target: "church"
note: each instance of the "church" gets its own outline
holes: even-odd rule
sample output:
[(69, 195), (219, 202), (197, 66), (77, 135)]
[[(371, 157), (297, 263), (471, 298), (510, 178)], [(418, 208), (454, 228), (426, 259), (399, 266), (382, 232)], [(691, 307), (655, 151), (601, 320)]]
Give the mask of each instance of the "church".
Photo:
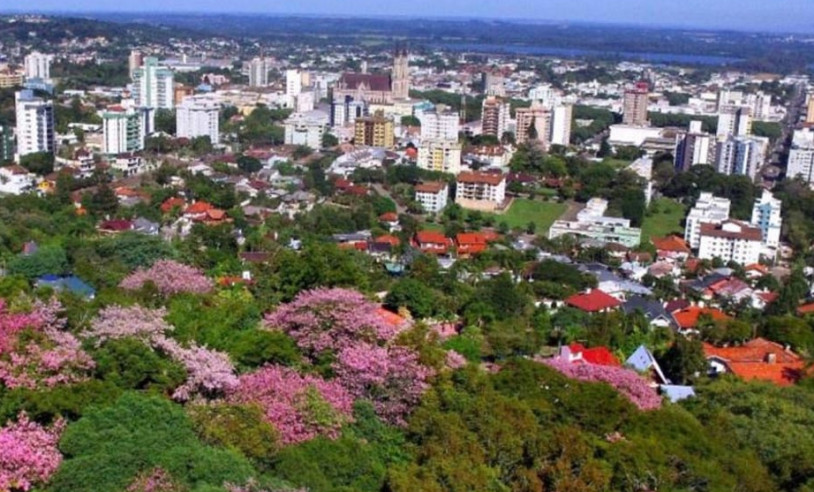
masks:
[(409, 99), (410, 80), (408, 60), (409, 56), (406, 49), (397, 49), (394, 54), (393, 71), (389, 74), (349, 73), (343, 73), (333, 88), (333, 102), (339, 101), (343, 102), (352, 101), (365, 104), (393, 104), (395, 101)]

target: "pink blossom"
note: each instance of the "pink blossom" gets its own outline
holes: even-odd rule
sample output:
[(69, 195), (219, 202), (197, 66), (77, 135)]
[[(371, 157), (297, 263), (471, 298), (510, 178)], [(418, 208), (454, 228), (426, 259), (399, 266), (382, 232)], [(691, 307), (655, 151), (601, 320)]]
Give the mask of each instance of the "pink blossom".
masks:
[(173, 396), (176, 400), (187, 401), (195, 394), (210, 397), (226, 393), (235, 388), (238, 383), (238, 379), (235, 375), (235, 369), (227, 354), (198, 346), (194, 343), (188, 348), (181, 347), (176, 341), (162, 336), (156, 336), (154, 340), (155, 346), (183, 365), (187, 372), (187, 379), (184, 384), (175, 390)]
[(234, 403), (251, 403), (260, 405), (267, 419), (280, 432), (282, 444), (292, 444), (308, 440), (320, 435), (333, 439), (337, 438), (342, 425), (352, 420), (353, 397), (338, 382), (328, 381), (313, 375), (302, 375), (289, 368), (269, 365), (254, 372), (241, 376), (238, 387), (227, 398)]
[(359, 343), (354, 346), (346, 347), (339, 352), (337, 360), (333, 367), (339, 381), (354, 397), (370, 399), (380, 417), (393, 424), (404, 425), (406, 416), (413, 407), (418, 404), (422, 395), (429, 388), (428, 379), (433, 376), (433, 370), (419, 363), (417, 353), (409, 348), (397, 346), (384, 347), (363, 343)]
[(455, 370), (460, 368), (466, 366), (467, 362), (466, 358), (458, 352), (453, 350), (449, 350), (446, 354), (445, 361), (445, 365), (450, 369)]
[(27, 325), (33, 331), (33, 335), (24, 341), (19, 338), (19, 332), (7, 338), (5, 344), (7, 348), (5, 353), (0, 355), (0, 382), (8, 388), (23, 387), (33, 389), (41, 387), (52, 387), (62, 384), (70, 384), (86, 380), (90, 370), (95, 367), (95, 363), (82, 348), (79, 339), (65, 330), (65, 321), (57, 316), (61, 307), (58, 302), (52, 301), (47, 304), (36, 303), (32, 312), (26, 317), (36, 321)]
[(4, 299), (0, 299), (0, 355), (10, 351), (16, 340), (16, 335), (21, 331), (27, 328), (40, 328), (43, 324), (43, 319), (36, 312), (30, 313), (9, 313)]
[(142, 288), (145, 283), (149, 281), (153, 282), (160, 293), (164, 295), (170, 295), (184, 292), (198, 294), (204, 294), (210, 292), (213, 287), (213, 282), (199, 270), (172, 260), (159, 260), (148, 269), (138, 269), (121, 281), (120, 287), (127, 290), (137, 290)]
[(541, 362), (555, 369), (567, 377), (583, 381), (607, 383), (627, 398), (641, 410), (650, 410), (659, 408), (662, 402), (661, 398), (645, 379), (635, 372), (630, 370), (616, 367), (598, 365), (586, 363), (573, 363), (563, 358), (556, 357), (548, 359), (542, 359)]
[(174, 328), (163, 319), (167, 314), (166, 308), (150, 309), (139, 306), (123, 307), (116, 305), (112, 305), (101, 310), (98, 315), (91, 323), (91, 329), (83, 333), (83, 337), (96, 339), (97, 346), (108, 340), (112, 340), (130, 337), (152, 344), (152, 340), (157, 336), (162, 336)]
[(390, 341), (402, 330), (402, 326), (388, 323), (381, 315), (377, 305), (369, 301), (361, 294), (353, 290), (334, 288), (336, 289), (319, 289), (302, 292), (290, 303), (282, 306), (266, 317), (267, 325), (274, 329), (281, 330), (294, 338), (299, 346), (313, 355), (329, 350), (340, 350), (361, 341), (378, 344)]
[(47, 429), (29, 420), (25, 413), (21, 413), (18, 417), (17, 422), (10, 422), (0, 430), (0, 490), (4, 491), (15, 490), (30, 491), (33, 486), (47, 482), (60, 465), (62, 457), (57, 448), (59, 437), (64, 427), (64, 422), (60, 420), (55, 423), (51, 429)]

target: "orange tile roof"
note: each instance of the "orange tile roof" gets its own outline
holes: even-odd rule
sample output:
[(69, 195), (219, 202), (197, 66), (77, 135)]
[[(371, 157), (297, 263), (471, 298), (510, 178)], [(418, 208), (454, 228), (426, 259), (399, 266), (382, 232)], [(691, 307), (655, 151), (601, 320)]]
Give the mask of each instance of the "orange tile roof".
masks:
[(385, 222), (397, 222), (398, 220), (398, 215), (394, 212), (386, 212), (388, 213), (384, 213), (379, 216), (379, 220)]
[(415, 191), (421, 193), (428, 193), (437, 194), (447, 186), (446, 183), (438, 182), (428, 182), (415, 185)]
[(375, 238), (374, 242), (377, 243), (388, 244), (394, 247), (400, 245), (400, 239), (392, 235), (383, 235)]
[(187, 207), (184, 212), (186, 214), (202, 214), (208, 211), (214, 207), (212, 205), (204, 201), (198, 201)]
[(796, 354), (787, 350), (780, 344), (761, 338), (756, 338), (741, 346), (733, 347), (716, 347), (705, 343), (703, 347), (706, 357), (720, 359), (729, 369), (732, 373), (746, 380), (756, 380), (767, 381), (782, 386), (791, 385), (798, 381), (805, 371), (805, 362)]
[(692, 306), (677, 312), (673, 313), (673, 317), (678, 324), (680, 328), (687, 329), (696, 327), (700, 316), (705, 315), (710, 317), (715, 321), (725, 321), (731, 318), (720, 310), (715, 308), (703, 308), (696, 306)]
[(377, 308), (378, 315), (382, 318), (383, 321), (390, 325), (395, 327), (399, 327), (403, 326), (408, 323), (408, 320), (398, 314), (388, 310), (382, 307)]
[(657, 250), (681, 253), (690, 253), (690, 248), (684, 239), (674, 235), (673, 235), (662, 238), (651, 238), (651, 241)]
[(799, 306), (797, 309), (797, 314), (800, 315), (804, 315), (814, 313), (814, 303), (809, 303)]
[(503, 174), (495, 173), (471, 172), (462, 172), (458, 175), (457, 180), (459, 183), (476, 184), (487, 184), (492, 186), (496, 186), (506, 179)]
[(443, 233), (435, 231), (427, 230), (419, 231), (415, 234), (416, 241), (420, 244), (440, 244), (447, 245), (449, 244), (449, 240)]
[(595, 289), (586, 294), (583, 293), (574, 295), (564, 300), (568, 305), (587, 312), (599, 312), (604, 310), (618, 307), (622, 304), (620, 301), (599, 289)]
[(213, 208), (208, 210), (207, 209), (206, 215), (207, 214), (208, 219), (215, 220), (223, 220), (226, 216), (226, 212), (222, 210)]

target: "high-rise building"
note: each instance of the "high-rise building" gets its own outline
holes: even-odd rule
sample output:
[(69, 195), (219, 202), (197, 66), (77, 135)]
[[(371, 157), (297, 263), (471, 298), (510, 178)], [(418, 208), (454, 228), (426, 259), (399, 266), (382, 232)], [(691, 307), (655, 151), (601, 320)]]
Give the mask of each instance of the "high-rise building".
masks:
[(689, 131), (676, 133), (676, 145), (674, 155), (674, 164), (677, 171), (688, 171), (692, 166), (703, 164), (708, 165), (714, 163), (714, 157), (716, 148), (712, 136), (702, 131), (702, 121), (695, 120), (690, 122)]
[(169, 68), (159, 65), (156, 57), (145, 57), (142, 66), (135, 70), (133, 76), (133, 87), (132, 96), (137, 106), (158, 109), (172, 109), (174, 105), (174, 74)]
[(766, 153), (768, 149), (768, 139), (754, 136), (729, 136), (718, 140), (716, 147), (716, 157), (715, 166), (718, 173), (729, 175), (744, 175), (754, 179), (758, 172), (765, 162)]
[(488, 96), (501, 97), (506, 97), (505, 79), (502, 74), (491, 72), (493, 71), (488, 71), (483, 74), (484, 93)]
[(502, 206), (505, 200), (506, 182), (506, 176), (499, 173), (463, 172), (458, 175), (456, 180), (457, 184), (455, 195), (455, 202), (464, 208), (491, 212)]
[(418, 150), (417, 164), (418, 168), (436, 171), (457, 175), (461, 171), (462, 145), (456, 140), (423, 140)]
[(434, 139), (457, 140), (459, 135), (459, 115), (453, 111), (449, 111), (444, 105), (437, 105), (434, 111), (423, 111), (417, 112), (416, 116), (421, 123), (421, 139)]
[(24, 70), (26, 79), (35, 79), (50, 80), (50, 67), (53, 60), (53, 55), (40, 53), (35, 51), (28, 55), (24, 59)]
[(771, 192), (767, 190), (763, 190), (761, 197), (756, 200), (753, 208), (751, 224), (761, 229), (762, 235), (762, 239), (764, 246), (771, 248), (777, 248), (780, 243), (780, 235), (782, 227), (782, 219), (781, 215), (782, 203), (780, 200), (775, 198)]
[(311, 111), (302, 113), (294, 113), (284, 122), (285, 136), (284, 135), (286, 145), (306, 146), (313, 149), (317, 149), (322, 148), (322, 142), (323, 136), (327, 130), (329, 122), (328, 115), (321, 111), (315, 111)]
[(814, 124), (814, 92), (809, 92), (808, 97), (807, 108), (806, 123)]
[(208, 136), (212, 144), (216, 145), (220, 143), (219, 126), (219, 114), (220, 106), (218, 102), (211, 97), (207, 96), (187, 96), (176, 109), (176, 128), (177, 136), (183, 138), (194, 138)]
[(573, 106), (569, 104), (554, 105), (551, 112), (552, 118), (551, 117), (549, 144), (556, 145), (566, 146), (570, 145), (573, 111)]
[(290, 97), (294, 97), (299, 95), (302, 90), (302, 75), (299, 69), (290, 69), (286, 71), (286, 95)]
[(482, 135), (489, 135), (501, 138), (508, 128), (508, 122), (510, 118), (510, 105), (501, 99), (496, 97), (488, 97), (483, 100), (482, 107)]
[(805, 128), (800, 130), (796, 130), (794, 133), (787, 163), (786, 176), (791, 179), (798, 177), (809, 183), (814, 183), (814, 131), (810, 128)]
[(647, 114), (649, 98), (649, 86), (647, 82), (641, 81), (625, 91), (623, 101), (623, 124), (627, 125), (642, 126), (648, 126), (648, 114)]
[(698, 248), (700, 243), (701, 224), (720, 224), (729, 218), (731, 203), (729, 199), (716, 197), (711, 193), (707, 192), (702, 192), (694, 207), (690, 211), (686, 219), (684, 239), (689, 244), (691, 248)]
[(392, 120), (379, 115), (359, 118), (355, 119), (355, 144), (362, 146), (381, 147), (390, 149), (394, 147), (394, 125)]
[(717, 130), (717, 136), (721, 137), (734, 136), (743, 136), (751, 134), (752, 126), (752, 109), (746, 106), (724, 106), (719, 110)]
[(270, 68), (266, 59), (258, 57), (253, 59), (249, 62), (249, 87), (265, 87), (269, 85), (268, 75)]
[(117, 155), (143, 150), (145, 137), (144, 126), (141, 112), (131, 107), (127, 108), (117, 105), (108, 108), (102, 115), (103, 125), (103, 153), (110, 155)]
[(17, 136), (17, 149), (16, 160), (23, 156), (34, 153), (43, 152), (55, 153), (56, 149), (54, 114), (53, 103), (34, 96), (32, 90), (24, 90), (15, 93), (16, 132)]
[(762, 234), (760, 229), (740, 221), (728, 219), (719, 223), (703, 223), (700, 228), (698, 246), (698, 258), (709, 260), (718, 258), (725, 263), (733, 261), (742, 265), (747, 265), (759, 262), (762, 240)]
[(410, 83), (409, 64), (409, 55), (406, 49), (396, 50), (394, 57), (394, 61), (392, 77), (392, 97), (396, 100), (409, 98)]
[(545, 147), (549, 144), (549, 140), (552, 117), (552, 113), (539, 103), (535, 102), (529, 108), (517, 108), (515, 113), (516, 121), (516, 125), (515, 140), (517, 144), (522, 144), (528, 142), (533, 143), (537, 143)]
[(538, 102), (547, 108), (551, 108), (560, 103), (560, 95), (550, 84), (543, 84), (529, 90), (529, 99), (533, 102)]
[(131, 50), (130, 54), (128, 58), (128, 65), (129, 73), (132, 80), (136, 71), (142, 66), (143, 62), (143, 57), (142, 53), (138, 50)]

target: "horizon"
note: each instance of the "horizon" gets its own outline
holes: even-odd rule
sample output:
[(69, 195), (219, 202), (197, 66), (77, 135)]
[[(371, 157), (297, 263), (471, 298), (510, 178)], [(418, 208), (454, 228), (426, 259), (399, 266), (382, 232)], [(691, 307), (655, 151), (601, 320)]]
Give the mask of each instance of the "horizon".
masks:
[[(1, 9), (1, 13), (10, 15), (31, 14), (70, 16), (162, 14), (181, 15), (260, 15), (274, 17), (305, 16), (309, 17), (342, 18), (461, 20), (491, 20), (531, 24), (559, 24), (563, 23), (677, 29), (689, 29), (764, 33), (814, 34), (814, 10), (808, 0), (786, 0), (778, 4), (752, 0), (717, 0), (711, 5), (706, 0), (687, 0), (680, 5), (658, 2), (643, 2), (639, 0), (583, 0), (577, 8), (567, 0), (546, 0), (531, 8), (524, 0), (492, 0), (473, 6), (466, 4), (465, 0), (419, 0), (408, 6), (384, 5), (375, 0), (348, 0), (340, 4), (325, 0), (312, 0), (291, 5), (275, 5), (271, 8), (253, 0), (236, 0), (228, 11), (224, 11), (222, 3), (212, 0), (174, 2), (170, 5), (158, 0), (146, 0), (137, 8), (127, 9), (118, 4), (112, 9), (109, 3), (96, 0), (85, 0), (67, 7), (63, 2), (54, 0), (32, 0), (24, 8)], [(727, 19), (720, 23), (714, 19)]]

